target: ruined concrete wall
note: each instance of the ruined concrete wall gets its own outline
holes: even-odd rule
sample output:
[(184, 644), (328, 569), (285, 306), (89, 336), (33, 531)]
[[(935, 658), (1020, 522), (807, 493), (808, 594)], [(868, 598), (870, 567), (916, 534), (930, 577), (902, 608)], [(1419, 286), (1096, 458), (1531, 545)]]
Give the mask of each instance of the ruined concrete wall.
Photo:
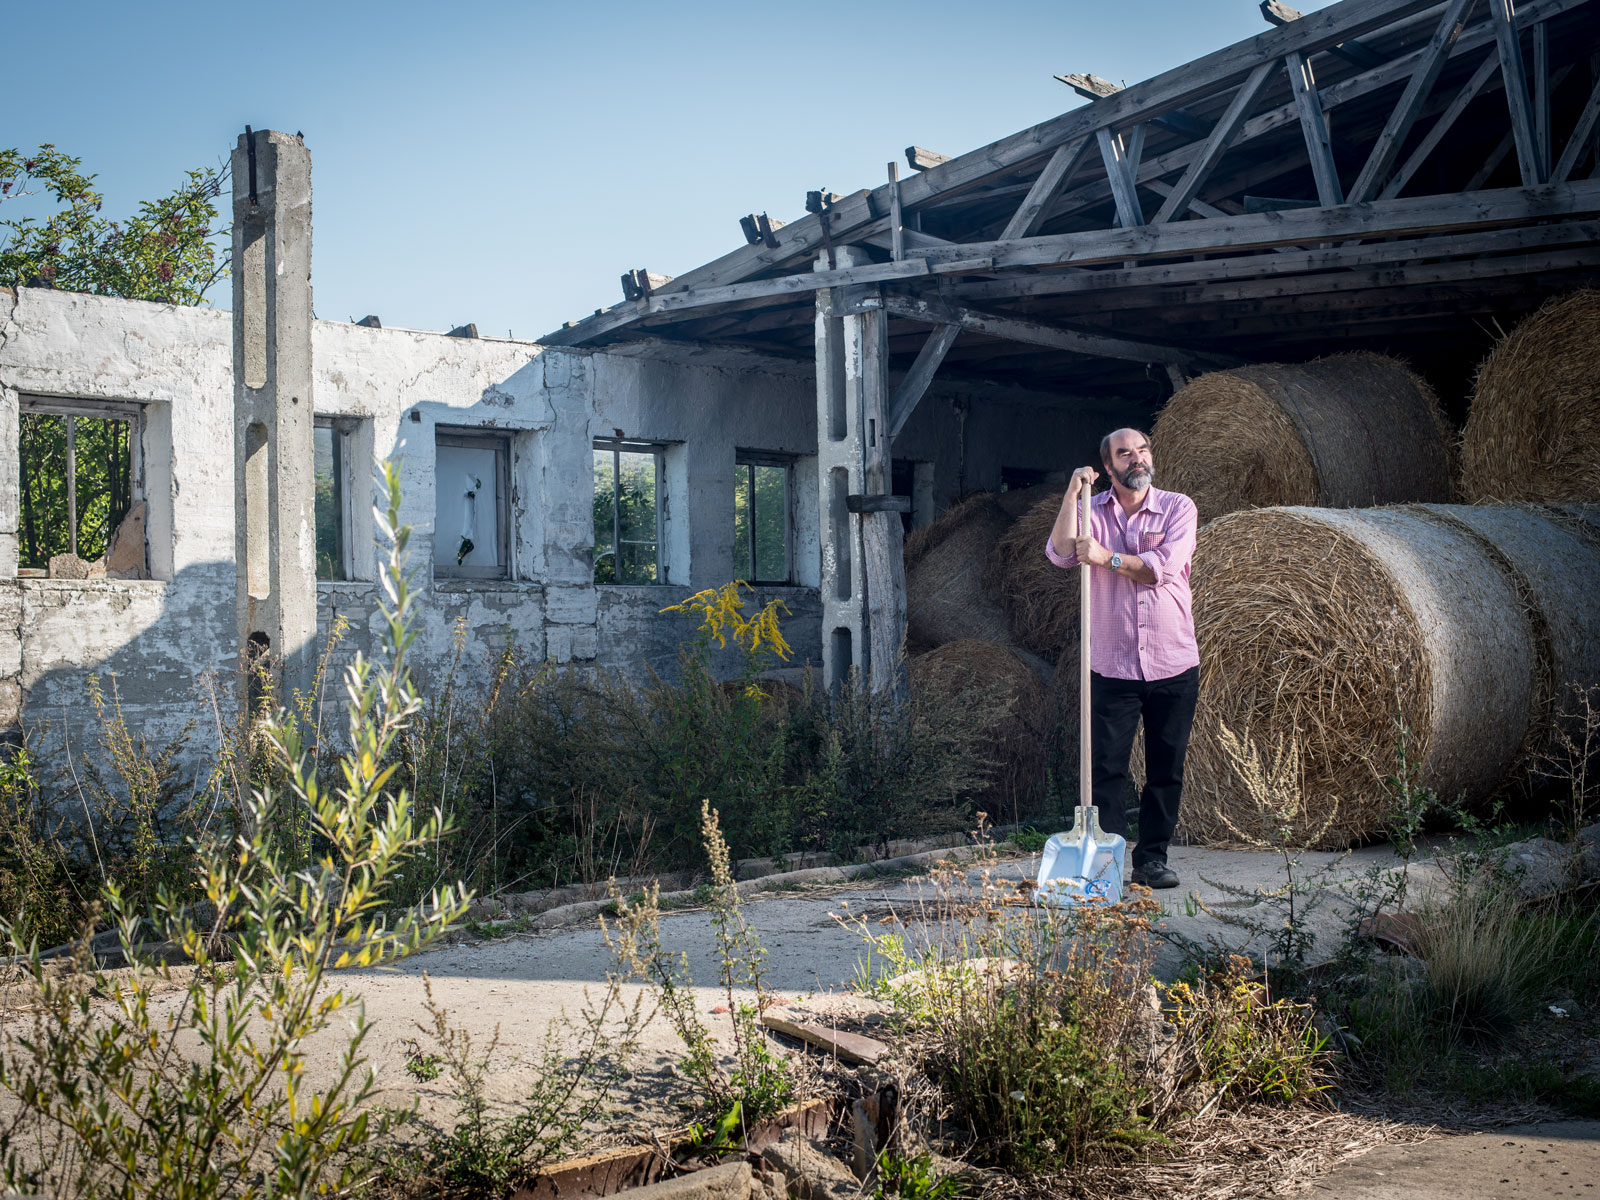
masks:
[[(456, 628), (463, 628), (459, 673), (468, 684), (487, 678), (500, 651), (513, 646), (520, 657), (671, 677), (690, 621), (659, 609), (736, 577), (733, 547), (735, 457), (741, 448), (792, 457), (795, 585), (763, 590), (756, 603), (779, 596), (792, 610), (785, 623), (798, 663), (821, 661), (813, 366), (749, 353), (659, 343), (586, 351), (318, 321), (313, 328), (315, 414), (345, 420), (354, 461), (399, 460), (422, 620), (411, 663), (422, 686), (431, 687), (457, 662)], [(225, 704), (233, 696), (237, 645), (231, 322), (223, 312), (26, 289), (0, 298), (0, 724), (48, 721), (79, 745), (95, 743), (97, 730), (85, 695), (90, 675), (112, 677), (131, 727), (164, 741), (196, 718), (199, 744), (215, 736), (197, 689), (211, 675)], [(17, 578), (18, 397), (28, 394), (142, 404), (142, 456), (150, 580)], [(930, 463), (929, 484), (940, 508), (968, 489), (997, 486), (1002, 467), (1060, 470), (1088, 460), (1101, 433), (1120, 420), (1106, 406), (1053, 408), (1060, 398), (937, 382), (895, 446), (895, 457)], [(617, 435), (666, 444), (668, 582), (647, 588), (593, 585), (592, 442)], [(434, 578), (436, 437), (442, 429), (507, 436), (513, 537), (504, 579)], [(338, 617), (351, 627), (332, 660), (336, 669), (358, 649), (372, 653), (379, 639), (377, 563), (366, 481), (353, 471), (352, 580), (316, 583), (319, 648)], [(731, 675), (738, 663), (730, 650), (716, 664)]]
[[(158, 745), (180, 734), (189, 721), (205, 717), (193, 690), (209, 672), (221, 677), (224, 693), (231, 687), (235, 640), (233, 542), (232, 384), (229, 314), (24, 288), (16, 294), (0, 289), (0, 392), (4, 397), (0, 452), (11, 490), (0, 501), (9, 537), (0, 558), (0, 583), (14, 600), (1, 631), (0, 671), (16, 689), (18, 707), (31, 724), (49, 723), (51, 739), (93, 745), (98, 735), (85, 694), (90, 674), (99, 674), (109, 694), (112, 675), (128, 723)], [(24, 394), (143, 403), (142, 445), (151, 580), (17, 579), (17, 398)], [(17, 618), (12, 641), (9, 616)]]

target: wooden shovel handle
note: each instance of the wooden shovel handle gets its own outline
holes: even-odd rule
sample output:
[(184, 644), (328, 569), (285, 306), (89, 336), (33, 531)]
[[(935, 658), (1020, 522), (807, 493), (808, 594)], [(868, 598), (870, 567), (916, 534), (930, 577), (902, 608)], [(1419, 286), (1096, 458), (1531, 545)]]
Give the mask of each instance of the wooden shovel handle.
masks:
[[(1079, 775), (1080, 806), (1087, 807), (1092, 805), (1092, 782), (1090, 708), (1090, 664), (1091, 660), (1090, 635), (1091, 628), (1090, 611), (1091, 565), (1085, 560), (1080, 563), (1080, 767)], [(1089, 515), (1090, 509), (1089, 488), (1086, 484), (1079, 493), (1079, 538), (1090, 537)]]

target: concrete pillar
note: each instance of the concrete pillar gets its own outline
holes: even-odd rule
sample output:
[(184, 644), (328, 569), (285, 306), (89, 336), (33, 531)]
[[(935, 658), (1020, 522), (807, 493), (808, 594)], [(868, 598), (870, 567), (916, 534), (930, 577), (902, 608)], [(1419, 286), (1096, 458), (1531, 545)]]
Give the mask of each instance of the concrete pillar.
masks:
[(297, 136), (264, 129), (241, 136), (233, 152), (233, 345), (235, 432), (235, 500), (238, 631), (243, 658), (267, 652), (285, 702), (310, 686), (314, 671), (316, 618), (312, 372), (311, 191), (309, 152)]
[[(886, 316), (875, 302), (877, 289), (854, 287), (818, 291), (815, 340), (818, 407), (818, 475), (824, 679), (834, 688), (854, 666), (876, 689), (898, 685), (905, 610), (900, 518), (895, 511), (850, 512), (850, 497), (886, 497), (891, 490), (889, 444), (885, 414), (887, 386)], [(835, 251), (836, 266), (841, 269), (870, 262), (863, 250), (843, 246)], [(825, 255), (815, 266), (820, 270), (831, 269)]]

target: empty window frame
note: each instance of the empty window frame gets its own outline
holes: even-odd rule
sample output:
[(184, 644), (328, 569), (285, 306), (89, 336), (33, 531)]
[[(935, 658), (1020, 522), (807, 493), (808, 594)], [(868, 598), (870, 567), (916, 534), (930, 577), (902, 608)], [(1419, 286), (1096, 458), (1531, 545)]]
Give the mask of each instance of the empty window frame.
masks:
[(664, 511), (663, 464), (665, 448), (662, 444), (615, 439), (596, 439), (593, 453), (594, 581), (603, 584), (660, 584), (668, 581), (663, 536)]
[(434, 548), (435, 577), (510, 578), (510, 439), (505, 435), (439, 431), (436, 436), (436, 510)]
[[(54, 555), (72, 554), (91, 562), (105, 556), (125, 516), (143, 499), (142, 408), (136, 403), (22, 396), (19, 405), (19, 569), (26, 574), (43, 574)], [(141, 543), (123, 553), (122, 574), (147, 575), (145, 546)]]
[(734, 508), (734, 576), (754, 584), (788, 584), (792, 582), (792, 457), (751, 451), (738, 451), (736, 457)]
[(319, 581), (340, 581), (356, 578), (352, 533), (354, 513), (350, 502), (353, 422), (344, 419), (319, 417), (314, 422), (314, 514), (316, 577)]

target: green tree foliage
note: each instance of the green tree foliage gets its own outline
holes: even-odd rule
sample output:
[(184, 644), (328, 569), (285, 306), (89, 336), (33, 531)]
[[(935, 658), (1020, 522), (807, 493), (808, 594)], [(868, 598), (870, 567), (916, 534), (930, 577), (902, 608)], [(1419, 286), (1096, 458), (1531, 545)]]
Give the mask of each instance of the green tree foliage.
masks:
[[(96, 176), (82, 173), (82, 161), (46, 143), (30, 155), (19, 149), (0, 149), (0, 286), (49, 286), (65, 290), (177, 304), (197, 304), (229, 267), (229, 254), (218, 254), (210, 238), (217, 229), (217, 201), (227, 181), (227, 167), (192, 169), (169, 195), (141, 203), (137, 215), (118, 222), (100, 215), (104, 197), (93, 186)], [(54, 205), (41, 216), (30, 210)]]
[[(67, 479), (67, 418), (59, 415), (25, 412), (20, 415), (20, 567), (48, 567), (50, 556), (65, 553), (71, 548)], [(131, 426), (126, 420), (79, 417), (73, 419), (74, 463), (78, 556), (91, 561), (105, 554), (112, 534), (131, 505)]]

